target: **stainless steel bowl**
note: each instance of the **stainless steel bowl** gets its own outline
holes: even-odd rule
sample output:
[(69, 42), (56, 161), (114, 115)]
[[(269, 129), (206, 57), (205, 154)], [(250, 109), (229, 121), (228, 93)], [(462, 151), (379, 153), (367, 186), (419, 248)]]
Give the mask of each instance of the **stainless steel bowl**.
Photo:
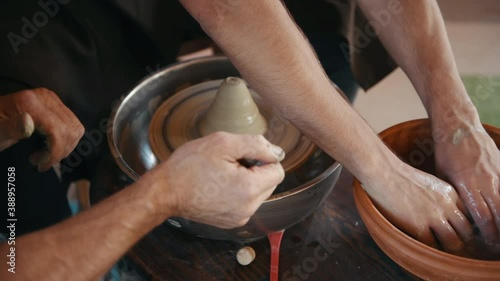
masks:
[[(145, 172), (152, 169), (158, 164), (158, 160), (152, 151), (148, 139), (148, 130), (151, 119), (158, 106), (180, 88), (209, 80), (223, 79), (229, 76), (239, 76), (238, 72), (226, 57), (205, 57), (175, 64), (163, 69), (141, 81), (137, 86), (130, 91), (114, 109), (108, 125), (108, 142), (113, 156), (119, 167), (133, 180), (137, 180)], [(179, 218), (169, 218), (166, 223), (199, 236), (212, 239), (225, 240), (251, 240), (263, 237), (268, 233), (288, 228), (311, 214), (331, 191), (337, 180), (341, 170), (341, 165), (318, 149), (308, 159), (303, 165), (291, 172), (286, 174), (285, 179), (278, 187), (273, 195), (265, 201), (245, 226), (229, 230), (225, 230)]]

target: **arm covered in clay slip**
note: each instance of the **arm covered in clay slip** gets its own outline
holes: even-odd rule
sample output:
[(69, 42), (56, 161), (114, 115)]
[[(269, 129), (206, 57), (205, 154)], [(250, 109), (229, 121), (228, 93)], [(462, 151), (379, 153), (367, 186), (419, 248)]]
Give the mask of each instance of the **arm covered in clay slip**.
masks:
[(470, 238), (472, 231), (471, 226), (459, 207), (460, 201), (452, 187), (437, 178), (414, 169), (400, 161), (381, 141), (368, 125), (336, 91), (322, 69), (313, 51), (286, 11), (280, 1), (262, 0), (245, 1), (241, 0), (180, 0), (186, 9), (195, 17), (207, 33), (225, 52), (247, 81), (263, 96), (298, 127), (315, 140), (320, 147), (340, 162), (356, 176), (370, 195), (395, 224), (418, 239), (430, 245), (436, 245), (435, 235), (447, 251), (460, 251), (463, 247), (463, 240)]
[(456, 188), (481, 232), (489, 244), (496, 244), (497, 251), (500, 251), (500, 196), (499, 192), (500, 160), (500, 153), (493, 141), (484, 131), (477, 112), (466, 91), (459, 74), (446, 33), (444, 23), (437, 4), (435, 0), (412, 1), (408, 0), (360, 0), (359, 3), (367, 17), (382, 26), (378, 33), (381, 40), (393, 57), (409, 77), (421, 98), (431, 120), (436, 152), (436, 162), (439, 172)]

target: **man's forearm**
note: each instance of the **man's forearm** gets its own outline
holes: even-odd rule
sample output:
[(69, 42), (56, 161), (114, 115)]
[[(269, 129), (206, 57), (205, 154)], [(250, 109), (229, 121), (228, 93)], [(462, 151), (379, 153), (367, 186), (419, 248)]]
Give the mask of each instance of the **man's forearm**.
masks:
[[(365, 15), (379, 26), (378, 35), (390, 54), (409, 77), (421, 98), (430, 118), (435, 126), (442, 124), (452, 125), (464, 122), (473, 125), (478, 122), (477, 115), (460, 78), (447, 36), (443, 20), (437, 4), (435, 0), (412, 1), (408, 0), (360, 0), (359, 3)], [(390, 9), (389, 7), (396, 4), (400, 6), (395, 9)], [(382, 23), (381, 14), (385, 15)]]
[[(41, 281), (68, 280), (96, 280), (104, 275), (125, 252), (144, 235), (163, 221), (164, 217), (158, 214), (153, 199), (155, 195), (153, 189), (141, 182), (133, 185), (116, 194), (86, 211), (63, 222), (43, 230), (22, 236), (15, 241), (16, 253), (16, 273), (8, 272), (5, 268), (0, 273), (0, 280), (37, 280)], [(0, 246), (0, 260), (4, 265), (10, 246), (3, 242)]]
[(363, 182), (379, 179), (382, 172), (380, 163), (396, 163), (392, 154), (385, 147), (368, 125), (336, 91), (322, 69), (312, 49), (291, 19), (280, 1), (272, 1), (258, 0), (254, 1), (232, 0), (207, 1), (199, 0), (183, 0), (183, 4), (212, 38), (225, 52), (243, 76), (258, 93), (273, 104), (280, 112), (314, 140), (317, 144), (351, 171)]

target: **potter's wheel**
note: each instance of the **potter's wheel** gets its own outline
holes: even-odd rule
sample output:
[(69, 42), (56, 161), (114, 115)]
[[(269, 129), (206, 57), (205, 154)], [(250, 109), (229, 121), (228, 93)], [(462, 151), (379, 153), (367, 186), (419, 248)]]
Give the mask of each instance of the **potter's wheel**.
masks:
[[(151, 148), (160, 161), (165, 161), (175, 149), (187, 142), (202, 137), (200, 130), (200, 125), (216, 95), (219, 87), (224, 80), (212, 80), (214, 81), (205, 82), (191, 86), (178, 92), (161, 104), (152, 117), (149, 129), (149, 140)], [(281, 147), (285, 151), (286, 155), (285, 159), (281, 162), (285, 171), (288, 172), (303, 164), (315, 149), (315, 145), (296, 128), (292, 124), (281, 117), (278, 112), (271, 107), (254, 91), (249, 89), (253, 100), (257, 106), (261, 114), (267, 122), (268, 125), (263, 134), (265, 138), (272, 143)]]
[[(219, 82), (206, 82), (241, 76), (228, 59), (224, 57), (205, 57), (172, 65), (165, 68), (139, 82), (114, 108), (108, 124), (108, 140), (111, 152), (117, 164), (131, 180), (136, 180), (153, 168), (183, 142), (170, 139), (166, 142), (164, 136), (165, 119), (177, 110), (190, 95), (201, 95), (210, 88), (216, 89)], [(250, 241), (264, 237), (270, 233), (286, 229), (300, 221), (312, 213), (330, 192), (336, 183), (341, 170), (340, 164), (316, 147), (311, 154), (307, 148), (301, 155), (309, 155), (305, 162), (299, 157), (285, 165), (291, 169), (285, 175), (285, 179), (276, 189), (272, 196), (265, 200), (246, 225), (233, 229), (221, 229), (177, 217), (167, 219), (166, 224), (201, 237), (220, 240)], [(203, 116), (206, 104), (199, 99), (199, 105), (191, 105), (186, 115), (173, 119), (167, 119), (172, 126), (180, 126), (181, 122), (187, 124), (182, 128), (191, 128), (197, 124)], [(272, 109), (266, 109), (266, 104), (261, 105), (261, 99), (257, 95), (254, 99), (267, 120), (274, 113)], [(276, 135), (282, 135), (283, 127), (279, 127), (270, 120), (268, 128), (276, 130)], [(300, 142), (288, 150), (287, 158), (292, 158), (294, 150), (302, 149)], [(184, 132), (184, 139), (199, 136), (198, 132)], [(168, 152), (165, 156), (158, 150), (163, 148)], [(154, 126), (157, 133), (149, 134)], [(284, 140), (293, 139), (291, 135)], [(286, 142), (281, 144), (281, 146), (287, 146)], [(302, 135), (299, 140), (305, 141)], [(185, 86), (190, 85), (189, 91)]]

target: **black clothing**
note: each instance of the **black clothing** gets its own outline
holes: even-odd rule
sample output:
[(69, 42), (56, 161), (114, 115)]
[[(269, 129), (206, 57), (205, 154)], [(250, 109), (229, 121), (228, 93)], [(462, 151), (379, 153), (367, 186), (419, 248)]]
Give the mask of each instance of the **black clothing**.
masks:
[[(70, 215), (66, 195), (68, 183), (79, 178), (94, 179), (100, 159), (108, 153), (106, 134), (106, 121), (114, 104), (135, 84), (145, 76), (174, 61), (181, 42), (202, 35), (202, 30), (177, 1), (165, 0), (158, 1), (114, 0), (7, 0), (2, 2), (0, 13), (0, 94), (5, 95), (24, 89), (44, 87), (54, 91), (68, 108), (73, 111), (85, 127), (86, 134), (71, 155), (61, 162), (62, 180), (58, 178), (54, 171), (39, 173), (28, 163), (28, 155), (44, 141), (34, 138), (23, 141), (0, 153), (0, 171), (6, 172), (8, 167), (16, 167), (16, 207), (18, 221), (16, 231), (18, 235), (46, 227), (62, 220)], [(334, 20), (338, 15), (331, 6), (326, 7), (322, 0), (308, 6), (302, 1), (287, 0), (291, 14), (304, 29), (305, 34), (315, 48), (328, 75), (353, 99), (357, 87), (349, 67), (348, 59), (340, 48), (345, 39), (337, 35), (338, 23)], [(136, 11), (133, 5), (146, 5), (150, 12), (140, 17), (129, 12)], [(7, 202), (7, 193), (4, 189), (0, 194), (0, 202)], [(0, 220), (5, 222), (7, 218), (7, 209), (3, 208)], [(133, 4), (131, 9), (127, 14), (126, 3)]]
[[(89, 134), (83, 137), (81, 142), (92, 143), (92, 146), (82, 145), (61, 163), (64, 180), (60, 181), (53, 170), (45, 173), (39, 173), (28, 163), (28, 156), (41, 141), (33, 138), (23, 141), (0, 153), (0, 170), (6, 172), (8, 167), (16, 167), (16, 208), (18, 221), (15, 229), (18, 235), (45, 227), (58, 222), (70, 215), (66, 195), (68, 183), (73, 180), (84, 177), (91, 178), (94, 171), (90, 169), (107, 150), (105, 122), (110, 113), (112, 104), (128, 91), (139, 80), (167, 63), (138, 25), (136, 25), (118, 9), (105, 1), (100, 0), (44, 1), (29, 1), (9, 0), (3, 2), (0, 18), (0, 94), (4, 95), (23, 89), (45, 87), (57, 93), (65, 105), (74, 112)], [(0, 192), (0, 202), (7, 202), (7, 190)], [(1, 212), (1, 220), (6, 222), (7, 212), (6, 206)], [(174, 41), (171, 47), (175, 51), (178, 46)]]

